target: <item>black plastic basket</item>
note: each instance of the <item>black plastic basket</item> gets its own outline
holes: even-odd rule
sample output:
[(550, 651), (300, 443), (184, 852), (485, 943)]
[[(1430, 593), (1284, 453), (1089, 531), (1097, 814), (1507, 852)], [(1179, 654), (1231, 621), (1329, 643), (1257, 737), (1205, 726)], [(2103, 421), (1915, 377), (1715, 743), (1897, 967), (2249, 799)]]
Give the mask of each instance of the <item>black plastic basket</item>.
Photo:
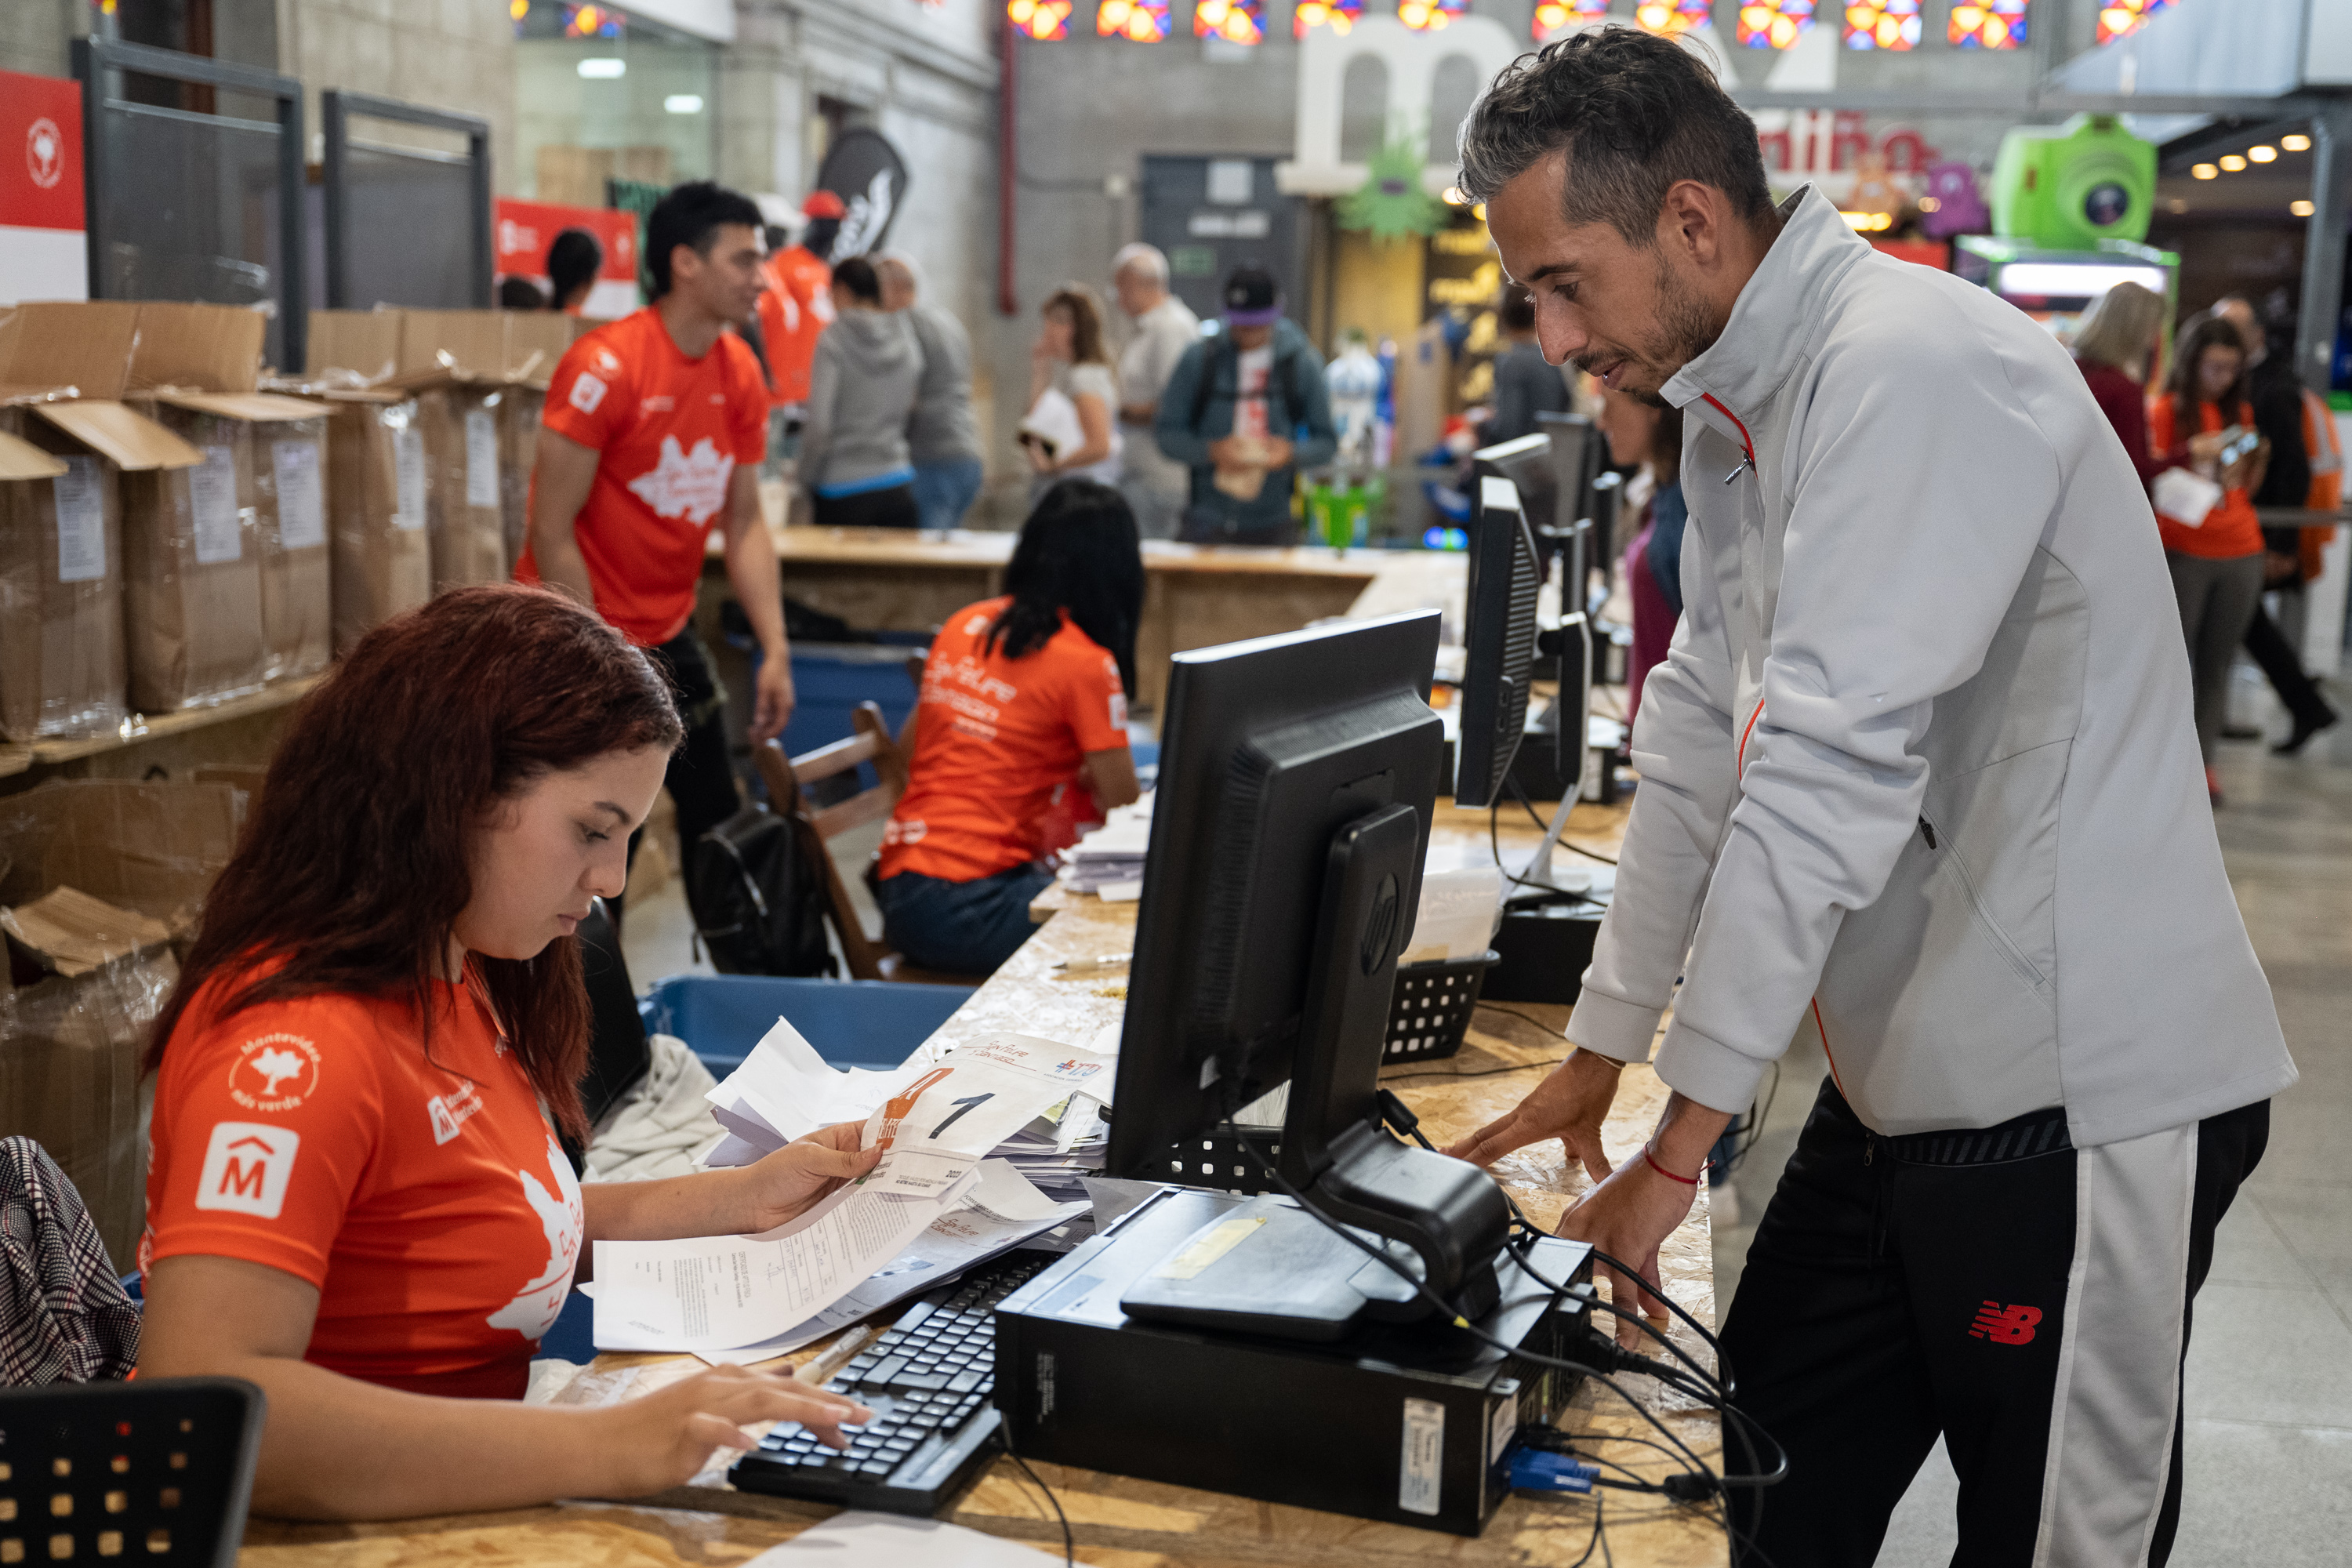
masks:
[(1499, 961), (1499, 954), (1491, 949), (1478, 957), (1399, 966), (1381, 1058), (1383, 1067), (1453, 1057), (1462, 1046), (1486, 971)]

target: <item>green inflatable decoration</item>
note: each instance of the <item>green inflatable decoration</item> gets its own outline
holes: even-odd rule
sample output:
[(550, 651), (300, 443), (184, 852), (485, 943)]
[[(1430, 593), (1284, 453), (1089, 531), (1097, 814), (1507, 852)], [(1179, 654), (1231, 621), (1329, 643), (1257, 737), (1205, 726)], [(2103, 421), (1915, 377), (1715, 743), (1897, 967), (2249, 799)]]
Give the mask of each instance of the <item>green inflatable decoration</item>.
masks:
[(1423, 138), (1399, 134), (1385, 142), (1369, 161), (1366, 184), (1339, 201), (1336, 213), (1341, 228), (1368, 232), (1383, 240), (1433, 234), (1446, 226), (1445, 205), (1427, 194), (1422, 184)]

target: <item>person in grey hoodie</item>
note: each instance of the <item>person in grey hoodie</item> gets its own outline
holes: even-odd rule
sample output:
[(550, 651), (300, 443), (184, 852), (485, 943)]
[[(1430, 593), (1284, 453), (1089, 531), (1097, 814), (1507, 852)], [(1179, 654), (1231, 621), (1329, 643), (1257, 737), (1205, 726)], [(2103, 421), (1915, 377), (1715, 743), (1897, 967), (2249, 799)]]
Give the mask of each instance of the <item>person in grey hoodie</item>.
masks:
[[(1632, 744), (1642, 779), (1609, 908), (1566, 1033), (1575, 1050), (1520, 1106), (1451, 1151), (1479, 1164), (1556, 1138), (1592, 1180), (1559, 1229), (1593, 1246), (1626, 1342), (1664, 1241), (1687, 1215), (1712, 1146), (1799, 1031), (1819, 1035), (1832, 1071), (1755, 1237), (1721, 1340), (1762, 1472), (1787, 1471), (1728, 1487), (1730, 1522), (1778, 1563), (1868, 1564), (1895, 1504), (1940, 1435), (1959, 1477), (1958, 1563), (2126, 1566), (2165, 1562), (2180, 1507), (2181, 1358), (2219, 1218), (2263, 1151), (2270, 1100), (2297, 1077), (2222, 866), (2191, 722), (2189, 669), (2150, 506), (2131, 461), (2063, 349), (1990, 290), (1875, 253), (1813, 188), (1773, 206), (1753, 126), (1697, 60), (1669, 41), (1613, 26), (1583, 32), (1507, 68), (1462, 128), (1460, 189), (1486, 204), (1506, 271), (1533, 292), (1546, 355), (1686, 414), (1685, 610), (1666, 660), (1650, 675)], [(1671, 1003), (1654, 1070), (1674, 1092), (1649, 1143), (1612, 1159), (1600, 1136), (1623, 1064), (1644, 1061)]]
[(831, 293), (837, 318), (817, 342), (798, 463), (801, 481), (811, 493), (814, 523), (828, 527), (919, 527), (919, 517), (907, 431), (923, 369), (922, 353), (904, 315), (885, 310), (876, 266), (866, 257), (852, 257), (834, 265)]
[(950, 310), (920, 300), (920, 273), (912, 257), (892, 253), (876, 262), (886, 310), (901, 314), (914, 333), (924, 363), (908, 429), (915, 490), (923, 529), (943, 531), (956, 528), (979, 495), (984, 479), (982, 446), (971, 397), (971, 342), (962, 324)]

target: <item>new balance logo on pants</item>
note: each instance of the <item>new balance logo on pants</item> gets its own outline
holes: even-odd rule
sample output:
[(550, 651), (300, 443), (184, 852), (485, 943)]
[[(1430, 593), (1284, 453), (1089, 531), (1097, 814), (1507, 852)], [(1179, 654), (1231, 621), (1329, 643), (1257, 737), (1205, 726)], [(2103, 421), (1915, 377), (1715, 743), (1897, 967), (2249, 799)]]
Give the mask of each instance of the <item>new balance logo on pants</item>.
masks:
[(2003, 1344), (2021, 1345), (2031, 1342), (2035, 1336), (2035, 1327), (2044, 1315), (2040, 1309), (2030, 1305), (2012, 1305), (2005, 1308), (1993, 1300), (1985, 1300), (1977, 1314), (1969, 1336)]

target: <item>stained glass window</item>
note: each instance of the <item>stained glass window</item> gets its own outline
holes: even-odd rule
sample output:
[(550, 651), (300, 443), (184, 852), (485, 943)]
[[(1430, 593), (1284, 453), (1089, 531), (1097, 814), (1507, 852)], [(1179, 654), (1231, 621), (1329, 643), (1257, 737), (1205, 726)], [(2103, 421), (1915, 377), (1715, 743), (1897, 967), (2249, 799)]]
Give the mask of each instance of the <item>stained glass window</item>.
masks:
[(1235, 44), (1253, 46), (1262, 41), (1264, 34), (1262, 11), (1263, 0), (1196, 0), (1194, 10), (1194, 34), (1200, 37), (1216, 37)]
[(1606, 17), (1610, 0), (1539, 0), (1533, 15), (1532, 34), (1537, 42), (1547, 41), (1571, 28), (1600, 22)]
[(625, 36), (625, 19), (611, 7), (589, 5), (567, 5), (563, 7), (564, 15), (563, 36), (568, 38), (620, 38)]
[(2157, 13), (2169, 8), (2173, 0), (2103, 0), (2098, 17), (2096, 43), (2103, 45), (2136, 31)]
[(1029, 37), (1041, 41), (1057, 41), (1067, 38), (1067, 22), (1072, 7), (1072, 0), (1008, 0), (1006, 13), (1009, 21)]
[(1850, 49), (1906, 51), (1916, 48), (1922, 38), (1921, 0), (1853, 0), (1844, 7), (1843, 42)]
[(1399, 0), (1396, 13), (1399, 20), (1412, 30), (1432, 31), (1442, 29), (1453, 19), (1468, 14), (1470, 0)]
[(1363, 0), (1299, 0), (1294, 10), (1294, 36), (1303, 38), (1311, 27), (1327, 25), (1336, 35), (1345, 36), (1361, 17)]
[(2027, 40), (2027, 0), (1961, 0), (1951, 8), (1948, 31), (1948, 41), (1958, 47), (2003, 50), (2021, 47)]
[(1164, 40), (1171, 32), (1171, 17), (1168, 0), (1099, 0), (1097, 15), (1097, 36), (1122, 37), (1138, 43), (1151, 43)]
[(1634, 12), (1635, 21), (1643, 30), (1657, 36), (1674, 37), (1711, 23), (1712, 0), (1639, 0)]
[(1811, 24), (1815, 0), (1743, 0), (1738, 11), (1736, 32), (1738, 43), (1748, 47), (1788, 49)]

